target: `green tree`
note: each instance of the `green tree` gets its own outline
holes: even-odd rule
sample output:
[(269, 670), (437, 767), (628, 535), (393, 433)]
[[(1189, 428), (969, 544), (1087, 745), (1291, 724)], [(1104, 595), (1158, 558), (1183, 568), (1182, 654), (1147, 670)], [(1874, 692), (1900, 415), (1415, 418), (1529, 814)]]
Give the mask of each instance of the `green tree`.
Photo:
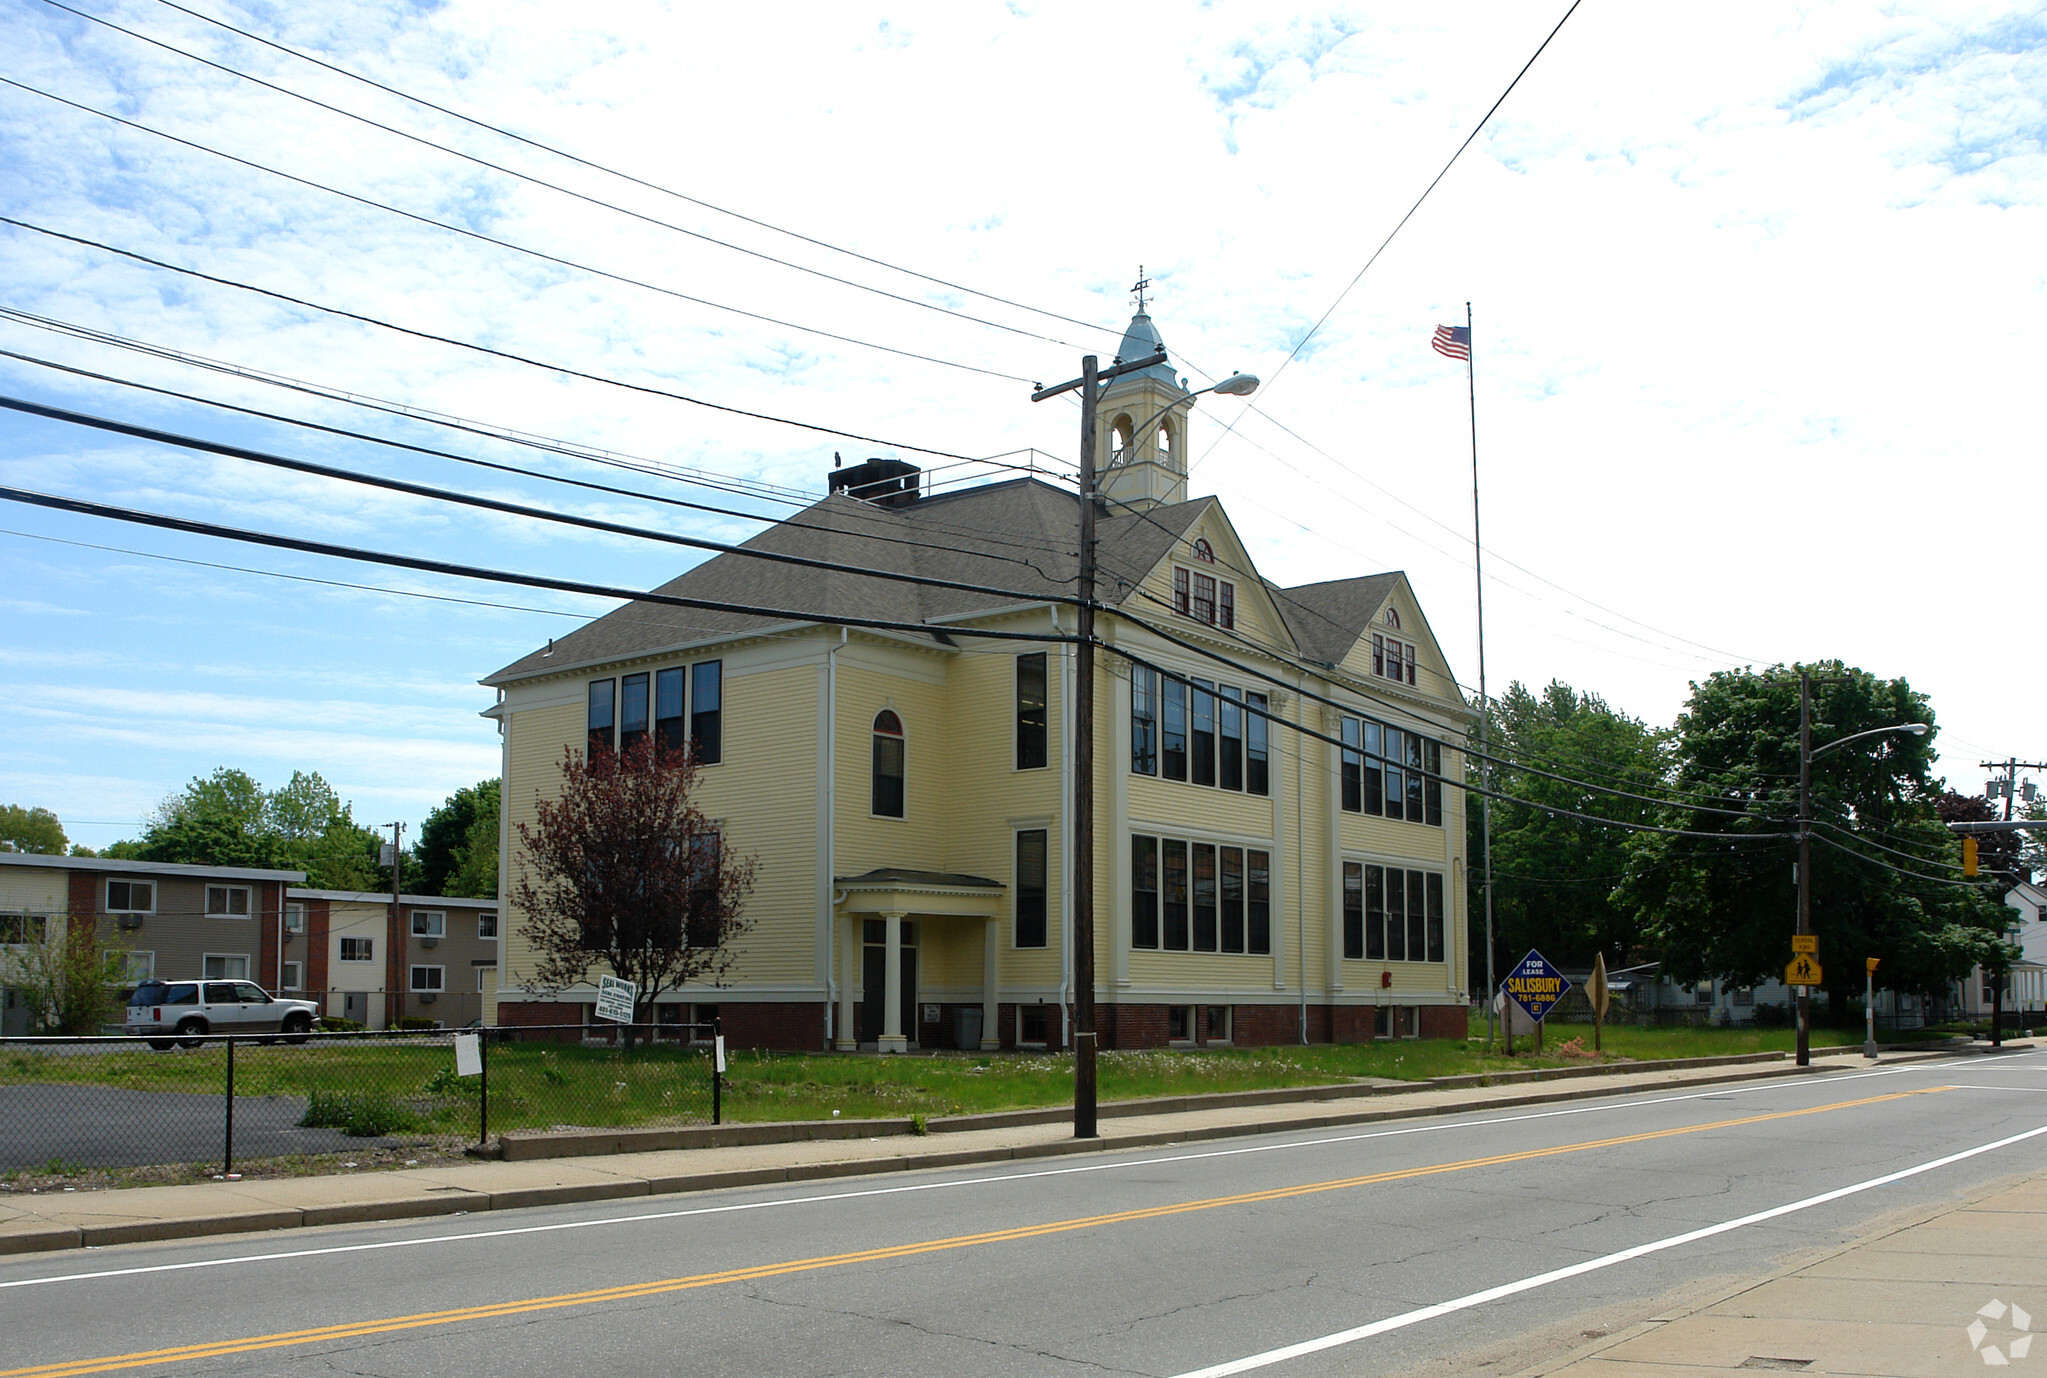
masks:
[(195, 777), (182, 793), (165, 800), (150, 818), (136, 853), (141, 860), (305, 871), (312, 887), (342, 890), (373, 890), (387, 883), (377, 864), (377, 834), (354, 823), (350, 808), (317, 773), (295, 772), (285, 786), (268, 792), (248, 773), (223, 766), (207, 777)]
[(27, 1006), (32, 1028), (43, 1034), (96, 1035), (119, 1017), (118, 995), (127, 975), (126, 949), (105, 946), (90, 919), (67, 925), (60, 919), (44, 920), (35, 931), (21, 934), (30, 941), (0, 950), (0, 985), (17, 990)]
[[(1623, 965), (1640, 940), (1635, 916), (1608, 901), (1628, 865), (1627, 831), (1550, 811), (1556, 809), (1626, 822), (1650, 822), (1658, 806), (1622, 794), (1660, 796), (1665, 769), (1666, 733), (1609, 707), (1600, 697), (1554, 681), (1538, 695), (1517, 680), (1490, 705), (1488, 726), (1495, 790), (1526, 802), (1490, 801), (1494, 889), (1495, 969), (1502, 970), (1533, 947), (1560, 964), (1588, 964), (1602, 951), (1611, 966)], [(1483, 964), (1483, 864), (1468, 867), (1474, 919), (1473, 951)], [(1483, 858), (1482, 815), (1477, 806), (1467, 811), (1467, 857)], [(1484, 986), (1483, 965), (1474, 973), (1475, 985)]]
[(68, 841), (57, 815), (45, 808), (9, 804), (0, 806), (0, 851), (54, 855), (64, 855), (68, 846)]
[(423, 820), (412, 858), (414, 881), (410, 887), (423, 894), (480, 897), (495, 897), (501, 784), (495, 776), (458, 790)]
[[(1674, 731), (1672, 791), (1678, 799), (1661, 821), (1697, 836), (1641, 835), (1632, 841), (1628, 875), (1615, 901), (1640, 916), (1670, 975), (1681, 982), (1718, 977), (1749, 985), (1783, 969), (1795, 924), (1801, 668), (1813, 676), (1812, 739), (1815, 750), (1867, 730), (1935, 720), (1929, 702), (1903, 679), (1885, 680), (1835, 661), (1815, 665), (1723, 672), (1696, 684)], [(1832, 1013), (1843, 1018), (1862, 986), (1862, 958), (1881, 957), (1880, 984), (1908, 992), (1942, 990), (1984, 954), (1983, 935), (2002, 931), (1995, 905), (1958, 875), (1952, 840), (1936, 813), (1942, 786), (1931, 777), (1933, 735), (1878, 735), (1816, 760), (1812, 769), (1811, 913)]]

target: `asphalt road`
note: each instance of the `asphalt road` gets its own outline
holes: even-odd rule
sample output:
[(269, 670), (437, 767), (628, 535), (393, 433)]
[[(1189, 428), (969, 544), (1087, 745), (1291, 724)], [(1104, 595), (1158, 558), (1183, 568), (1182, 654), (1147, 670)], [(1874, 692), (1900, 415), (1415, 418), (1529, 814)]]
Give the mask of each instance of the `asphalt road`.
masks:
[(2047, 1144), (2047, 1055), (2015, 1055), (1561, 1105), (1058, 1161), (412, 1223), (0, 1260), (0, 1370), (37, 1373), (485, 1375), (694, 1374), (1367, 1374), (1512, 1368), (1570, 1345), (1582, 1331), (1647, 1317), (1672, 1294), (1766, 1271), (1803, 1252), (1846, 1242), (1887, 1214), (1949, 1200), (2042, 1163)]
[[(221, 1095), (140, 1090), (105, 1086), (38, 1083), (0, 1087), (0, 1171), (41, 1167), (55, 1160), (90, 1168), (221, 1162), (225, 1143), (225, 1097)], [(362, 1149), (396, 1141), (349, 1138), (338, 1129), (298, 1127), (308, 1104), (303, 1098), (286, 1096), (238, 1096), (235, 1105), (234, 1146), (237, 1160)]]

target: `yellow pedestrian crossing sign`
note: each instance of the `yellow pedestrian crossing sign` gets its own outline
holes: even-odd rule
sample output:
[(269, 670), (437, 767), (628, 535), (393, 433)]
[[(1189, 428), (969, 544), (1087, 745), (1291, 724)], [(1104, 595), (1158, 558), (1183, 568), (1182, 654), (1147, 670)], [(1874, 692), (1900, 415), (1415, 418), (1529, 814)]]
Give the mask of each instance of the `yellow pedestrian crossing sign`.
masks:
[(1822, 969), (1812, 956), (1800, 953), (1787, 966), (1784, 980), (1787, 985), (1796, 986), (1816, 986), (1822, 982)]

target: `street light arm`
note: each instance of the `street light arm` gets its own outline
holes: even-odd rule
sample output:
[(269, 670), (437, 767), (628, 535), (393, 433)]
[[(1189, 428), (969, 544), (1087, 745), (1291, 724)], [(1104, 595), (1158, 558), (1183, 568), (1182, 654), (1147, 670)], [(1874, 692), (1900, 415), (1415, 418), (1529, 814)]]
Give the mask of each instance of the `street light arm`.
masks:
[(1209, 387), (1190, 392), (1157, 411), (1141, 425), (1133, 428), (1131, 433), (1133, 446), (1137, 437), (1147, 434), (1154, 425), (1172, 411), (1200, 396), (1209, 393), (1233, 396), (1248, 396), (1258, 388), (1261, 380), (1255, 375), (1237, 373)]
[(1837, 740), (1819, 748), (1810, 751), (1808, 759), (1816, 759), (1836, 749), (1865, 738), (1892, 733), (1902, 733), (1914, 736), (1924, 736), (1930, 729), (1930, 724), (1916, 722), (1868, 729)]

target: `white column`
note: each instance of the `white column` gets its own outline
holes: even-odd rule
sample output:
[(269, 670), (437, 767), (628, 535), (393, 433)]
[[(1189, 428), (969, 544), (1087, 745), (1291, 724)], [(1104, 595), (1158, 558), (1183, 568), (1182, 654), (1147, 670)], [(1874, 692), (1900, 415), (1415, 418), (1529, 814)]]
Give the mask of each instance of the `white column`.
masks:
[(838, 1000), (834, 1046), (840, 1051), (857, 1051), (858, 1038), (855, 1020), (855, 995), (861, 979), (863, 943), (862, 919), (856, 915), (847, 919), (833, 918), (832, 922), (839, 925), (838, 957), (839, 961)]
[(901, 926), (904, 915), (898, 911), (882, 915), (885, 926), (885, 948), (884, 1001), (882, 1027), (877, 1051), (901, 1053), (907, 1051), (907, 1040), (901, 1025)]
[(981, 1049), (985, 1051), (1000, 1050), (999, 1010), (999, 952), (1002, 921), (996, 917), (984, 920), (983, 987), (983, 1012)]

